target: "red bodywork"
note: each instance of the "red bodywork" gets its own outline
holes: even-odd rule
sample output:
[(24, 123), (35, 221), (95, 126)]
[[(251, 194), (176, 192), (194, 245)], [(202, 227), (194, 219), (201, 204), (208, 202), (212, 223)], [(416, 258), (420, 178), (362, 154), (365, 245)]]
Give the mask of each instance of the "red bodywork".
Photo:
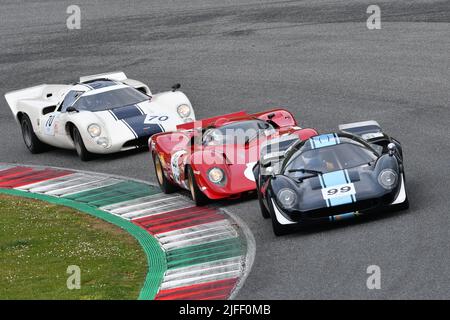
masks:
[[(254, 180), (252, 169), (254, 165), (259, 159), (261, 146), (267, 141), (288, 134), (297, 134), (302, 141), (318, 134), (315, 129), (303, 129), (297, 126), (296, 120), (289, 111), (282, 109), (274, 109), (254, 114), (240, 112), (216, 117), (177, 126), (178, 131), (157, 134), (152, 136), (149, 141), (150, 151), (160, 156), (165, 175), (172, 183), (188, 190), (186, 171), (187, 166), (191, 166), (198, 186), (209, 199), (218, 199), (236, 196), (256, 189), (256, 184)], [(210, 127), (218, 128), (235, 122), (252, 120), (257, 119), (271, 122), (275, 128), (270, 134), (250, 141), (246, 144), (238, 144), (206, 146), (200, 143), (193, 142), (196, 136), (201, 135), (200, 129)], [(222, 185), (215, 184), (208, 179), (208, 171), (215, 167), (222, 169), (225, 174), (226, 180)]]

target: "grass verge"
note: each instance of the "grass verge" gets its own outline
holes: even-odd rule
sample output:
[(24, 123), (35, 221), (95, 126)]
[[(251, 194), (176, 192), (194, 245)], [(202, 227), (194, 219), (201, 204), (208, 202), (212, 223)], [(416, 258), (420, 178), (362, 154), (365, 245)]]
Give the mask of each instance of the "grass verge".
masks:
[[(0, 195), (0, 299), (137, 299), (146, 275), (147, 264), (145, 255), (138, 243), (133, 237), (121, 229), (109, 223), (69, 208), (40, 201), (4, 195)], [(66, 272), (68, 265), (78, 265), (81, 270), (81, 288), (72, 290), (67, 289), (66, 281), (69, 276)]]

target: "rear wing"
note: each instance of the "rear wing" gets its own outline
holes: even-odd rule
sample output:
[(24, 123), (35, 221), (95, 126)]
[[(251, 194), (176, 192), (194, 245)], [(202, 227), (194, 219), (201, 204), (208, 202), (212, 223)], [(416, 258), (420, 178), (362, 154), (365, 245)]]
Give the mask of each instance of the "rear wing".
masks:
[(106, 79), (116, 81), (120, 81), (120, 82), (124, 81), (128, 78), (127, 77), (124, 72), (119, 71), (115, 72), (105, 73), (100, 74), (84, 76), (80, 77), (80, 83), (81, 83), (98, 79)]
[(70, 87), (70, 85), (51, 85), (43, 84), (36, 86), (32, 87), (9, 92), (5, 94), (5, 98), (10, 108), (15, 116), (20, 111), (28, 112), (31, 109), (40, 111), (47, 107), (56, 106), (60, 98), (60, 95), (62, 92)]
[(365, 140), (371, 140), (385, 136), (378, 122), (373, 120), (368, 120), (370, 121), (365, 121), (339, 125), (339, 130), (345, 132), (355, 135), (359, 136)]
[(239, 111), (241, 112), (237, 112), (204, 119), (193, 122), (192, 122), (181, 124), (177, 126), (177, 130), (191, 130), (195, 128), (204, 128), (209, 126), (213, 124), (218, 120), (220, 119), (224, 119), (229, 120), (241, 117), (245, 117), (249, 115), (244, 111)]

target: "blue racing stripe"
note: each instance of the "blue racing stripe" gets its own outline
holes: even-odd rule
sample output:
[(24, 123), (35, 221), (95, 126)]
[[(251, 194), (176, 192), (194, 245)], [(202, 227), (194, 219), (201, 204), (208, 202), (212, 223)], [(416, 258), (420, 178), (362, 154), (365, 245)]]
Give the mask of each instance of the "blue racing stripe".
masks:
[(147, 115), (144, 112), (139, 106), (135, 105), (130, 105), (122, 107), (109, 110), (112, 115), (114, 116), (117, 121), (123, 121), (124, 123), (137, 138), (143, 137), (150, 136), (156, 133), (159, 133), (164, 131), (162, 127), (158, 123), (152, 124), (145, 123)]
[(128, 118), (121, 120), (123, 121), (130, 127), (131, 127), (135, 134), (139, 137), (149, 136), (154, 134), (157, 133), (163, 132), (162, 127), (158, 124), (147, 124), (145, 123), (146, 117), (146, 115), (139, 115), (141, 116), (130, 117), (132, 118)]
[[(347, 182), (345, 170), (338, 170), (340, 171), (335, 171), (323, 174), (322, 177), (326, 188), (349, 183)], [(350, 203), (354, 202), (351, 195), (347, 196), (344, 196), (335, 198), (331, 198), (329, 199), (331, 207), (332, 206), (336, 206)]]
[(118, 120), (126, 119), (128, 118), (140, 116), (143, 114), (140, 109), (135, 105), (128, 105), (130, 106), (126, 106), (118, 108), (111, 109), (110, 112), (112, 112)]

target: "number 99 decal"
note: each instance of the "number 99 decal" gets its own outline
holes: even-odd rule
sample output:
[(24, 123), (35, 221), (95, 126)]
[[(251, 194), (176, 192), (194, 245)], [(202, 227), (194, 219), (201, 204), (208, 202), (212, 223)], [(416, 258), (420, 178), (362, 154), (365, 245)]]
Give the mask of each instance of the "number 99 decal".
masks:
[(326, 200), (332, 198), (342, 197), (347, 196), (353, 195), (355, 194), (355, 190), (353, 182), (349, 184), (344, 184), (322, 189), (323, 198)]

